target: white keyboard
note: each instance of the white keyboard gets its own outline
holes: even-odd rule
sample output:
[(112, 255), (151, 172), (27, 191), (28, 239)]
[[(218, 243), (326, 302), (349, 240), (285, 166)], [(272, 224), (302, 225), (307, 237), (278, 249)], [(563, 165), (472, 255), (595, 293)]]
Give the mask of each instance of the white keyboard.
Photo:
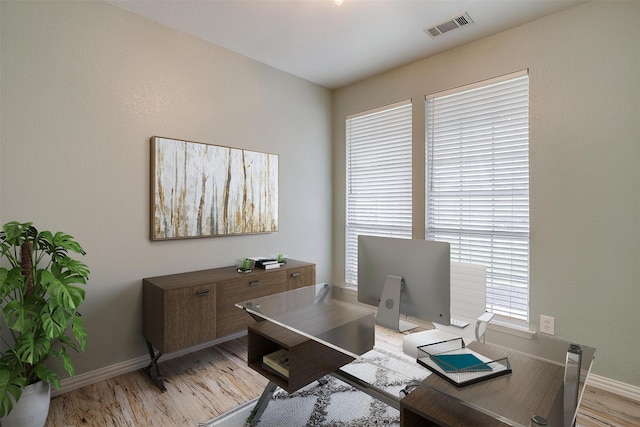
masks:
[(450, 325), (453, 326), (460, 328), (464, 328), (470, 324), (470, 323), (459, 319), (453, 318), (451, 318), (450, 321)]

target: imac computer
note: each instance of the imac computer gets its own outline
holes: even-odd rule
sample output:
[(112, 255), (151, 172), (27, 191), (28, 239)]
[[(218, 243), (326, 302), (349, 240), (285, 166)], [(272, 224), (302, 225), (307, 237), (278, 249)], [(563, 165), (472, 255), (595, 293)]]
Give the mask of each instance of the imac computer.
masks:
[(399, 319), (401, 314), (415, 317), (424, 321), (446, 325), (450, 325), (450, 243), (423, 240), (368, 236), (361, 235), (358, 239), (358, 302), (379, 306), (375, 323), (394, 330), (405, 331), (417, 326)]

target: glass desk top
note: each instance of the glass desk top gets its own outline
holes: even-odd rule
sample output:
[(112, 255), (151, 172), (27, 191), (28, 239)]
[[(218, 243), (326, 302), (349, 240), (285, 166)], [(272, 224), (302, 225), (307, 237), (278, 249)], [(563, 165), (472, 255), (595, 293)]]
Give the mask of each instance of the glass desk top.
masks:
[[(545, 336), (536, 335), (531, 339), (522, 339), (507, 343), (499, 336), (487, 333), (487, 343), (473, 342), (466, 347), (485, 360), (508, 359), (512, 373), (462, 387), (458, 387), (438, 375), (428, 375), (420, 381), (407, 377), (407, 383), (418, 387), (406, 399), (413, 397), (418, 406), (437, 397), (452, 400), (458, 404), (474, 409), (502, 423), (515, 426), (558, 425), (571, 425), (577, 412), (577, 405), (572, 406), (571, 402), (580, 402), (596, 351), (593, 347), (579, 346), (581, 352), (580, 367), (568, 363), (568, 353), (571, 343)], [(259, 320), (269, 321), (355, 358), (376, 365), (377, 361), (367, 360), (367, 353), (375, 344), (375, 308), (343, 301), (334, 297), (343, 291), (339, 288), (322, 284), (285, 292), (235, 304)], [(422, 394), (428, 393), (428, 397), (418, 398)], [(534, 416), (542, 417), (533, 421)], [(393, 373), (403, 375), (402, 371)]]
[(374, 332), (375, 318), (375, 309), (342, 301), (333, 297), (335, 292), (342, 292), (339, 288), (328, 285), (314, 285), (238, 303), (236, 305), (255, 317), (265, 319), (312, 339), (353, 357), (357, 358), (372, 349), (372, 342), (365, 334)]

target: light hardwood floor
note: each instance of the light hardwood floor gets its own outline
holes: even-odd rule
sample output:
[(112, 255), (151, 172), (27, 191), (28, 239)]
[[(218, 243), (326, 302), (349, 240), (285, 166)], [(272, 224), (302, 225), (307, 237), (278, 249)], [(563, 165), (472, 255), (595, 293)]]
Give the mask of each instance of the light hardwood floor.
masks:
[[(143, 371), (136, 371), (54, 397), (51, 403), (50, 413), (45, 427), (82, 426), (111, 426), (160, 427), (183, 426), (194, 427), (258, 396), (268, 382), (246, 366), (246, 336), (212, 347), (160, 363), (163, 375), (167, 377), (165, 393), (160, 392)], [(640, 426), (640, 404), (600, 390), (587, 388), (579, 413), (578, 424), (585, 427), (604, 426)], [(378, 340), (377, 344), (397, 349), (401, 344), (401, 335), (387, 334), (383, 340)]]

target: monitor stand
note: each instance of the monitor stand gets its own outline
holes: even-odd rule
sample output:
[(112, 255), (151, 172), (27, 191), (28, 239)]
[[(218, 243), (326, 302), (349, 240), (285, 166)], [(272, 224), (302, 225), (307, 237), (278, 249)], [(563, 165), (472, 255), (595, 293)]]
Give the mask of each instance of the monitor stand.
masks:
[(407, 322), (400, 319), (400, 297), (403, 284), (403, 279), (401, 276), (387, 275), (379, 305), (376, 317), (376, 324), (396, 331), (403, 332), (417, 327), (418, 325)]

